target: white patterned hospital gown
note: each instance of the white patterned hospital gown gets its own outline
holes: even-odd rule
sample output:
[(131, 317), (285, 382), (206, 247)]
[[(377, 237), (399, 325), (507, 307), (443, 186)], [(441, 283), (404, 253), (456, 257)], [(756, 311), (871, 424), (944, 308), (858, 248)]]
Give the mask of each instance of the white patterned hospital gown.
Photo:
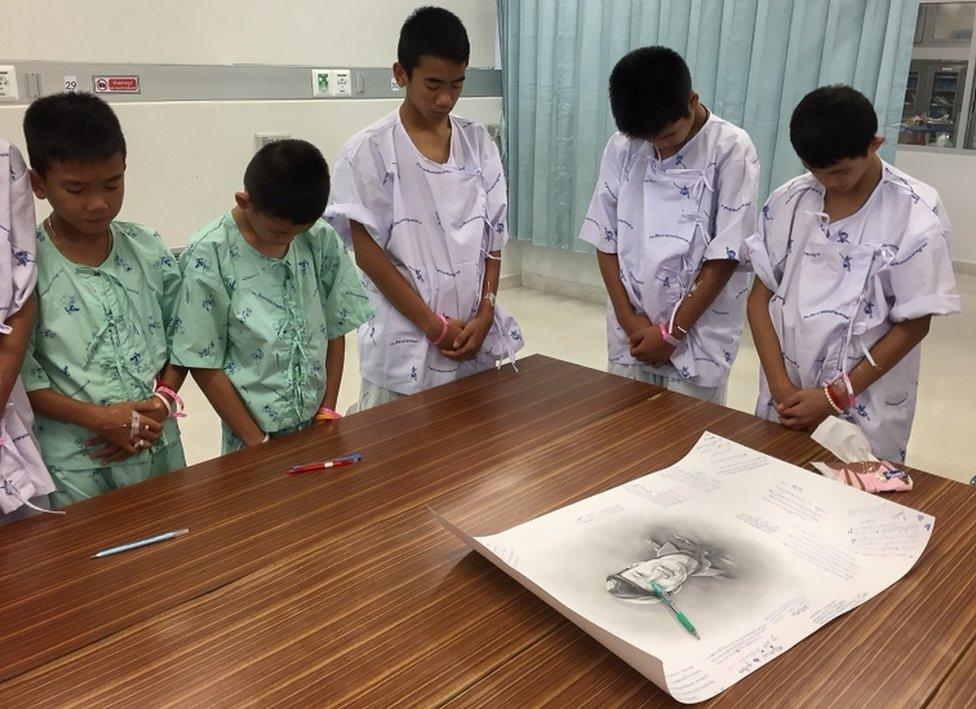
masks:
[[(669, 324), (677, 308), (690, 291), (705, 260), (741, 260), (742, 241), (756, 229), (758, 157), (746, 132), (711, 113), (701, 129), (673, 156), (660, 160), (652, 144), (616, 132), (609, 140), (603, 153), (598, 181), (579, 236), (602, 252), (618, 255), (621, 281), (634, 310), (657, 324)], [(703, 388), (721, 387), (727, 378), (738, 349), (749, 282), (746, 268), (740, 268), (694, 325), (663, 367), (646, 367), (650, 372)], [(628, 339), (608, 300), (607, 309), (608, 357), (611, 365), (642, 365), (630, 355)]]

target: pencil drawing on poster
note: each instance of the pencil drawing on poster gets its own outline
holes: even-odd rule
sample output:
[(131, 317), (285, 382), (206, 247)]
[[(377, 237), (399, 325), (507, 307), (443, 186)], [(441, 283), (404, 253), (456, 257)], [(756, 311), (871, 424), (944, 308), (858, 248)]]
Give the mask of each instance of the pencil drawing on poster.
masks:
[(606, 577), (606, 590), (615, 597), (628, 602), (648, 604), (659, 603), (660, 599), (651, 586), (655, 581), (667, 594), (677, 594), (688, 584), (706, 584), (720, 590), (722, 580), (732, 578), (733, 561), (727, 556), (715, 549), (684, 536), (673, 534), (658, 542), (653, 536), (648, 540), (649, 550), (646, 558), (637, 561)]

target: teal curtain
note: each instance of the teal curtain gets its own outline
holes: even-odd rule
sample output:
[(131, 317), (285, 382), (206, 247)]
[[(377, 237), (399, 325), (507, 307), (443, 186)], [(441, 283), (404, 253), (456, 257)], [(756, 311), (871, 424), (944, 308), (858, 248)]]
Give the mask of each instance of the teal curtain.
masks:
[(588, 250), (576, 237), (596, 180), (601, 152), (614, 127), (607, 95), (608, 73), (619, 58), (636, 46), (667, 45), (682, 54), (691, 69), (694, 87), (710, 110), (749, 131), (762, 161), (760, 196), (803, 170), (789, 143), (788, 126), (792, 109), (806, 93), (822, 84), (849, 83), (872, 99), (887, 140), (883, 153), (888, 161), (894, 157), (919, 0), (498, 0), (503, 76), (503, 150), (508, 170), (511, 232), (519, 239), (554, 248)]

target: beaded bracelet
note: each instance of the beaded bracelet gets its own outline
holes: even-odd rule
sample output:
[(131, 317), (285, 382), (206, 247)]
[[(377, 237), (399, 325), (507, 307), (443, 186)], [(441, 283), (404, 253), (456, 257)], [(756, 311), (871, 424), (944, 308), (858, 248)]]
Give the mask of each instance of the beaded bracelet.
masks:
[(843, 410), (834, 399), (834, 396), (831, 390), (831, 386), (831, 384), (824, 385), (823, 390), (826, 398), (831, 408), (838, 414), (842, 414)]

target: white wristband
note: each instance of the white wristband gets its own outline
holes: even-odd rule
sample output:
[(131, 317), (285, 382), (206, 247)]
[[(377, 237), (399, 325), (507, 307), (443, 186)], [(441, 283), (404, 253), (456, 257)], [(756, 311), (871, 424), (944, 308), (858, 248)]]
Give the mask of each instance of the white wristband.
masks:
[(681, 344), (681, 340), (675, 337), (670, 333), (666, 333), (662, 336), (665, 342), (673, 347), (677, 347)]
[(657, 325), (663, 341), (673, 347), (677, 347), (681, 344), (680, 340), (674, 337), (672, 333), (668, 330), (667, 326), (662, 323), (662, 324)]
[(176, 403), (171, 401), (164, 395), (159, 392), (154, 392), (152, 396), (163, 402), (167, 410), (169, 417), (172, 417), (176, 412)]

